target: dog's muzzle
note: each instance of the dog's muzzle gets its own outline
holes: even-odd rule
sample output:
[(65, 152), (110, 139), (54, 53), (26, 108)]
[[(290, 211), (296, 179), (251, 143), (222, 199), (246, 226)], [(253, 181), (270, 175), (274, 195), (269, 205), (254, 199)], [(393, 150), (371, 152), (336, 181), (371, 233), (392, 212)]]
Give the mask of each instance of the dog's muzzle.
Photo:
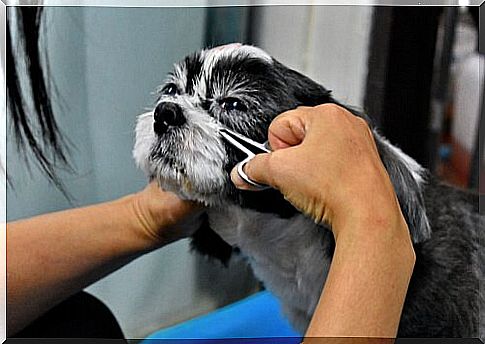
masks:
[(179, 127), (186, 123), (186, 119), (184, 115), (181, 107), (177, 104), (170, 102), (163, 102), (156, 107), (154, 111), (154, 130), (157, 135), (162, 135), (168, 131), (170, 127)]

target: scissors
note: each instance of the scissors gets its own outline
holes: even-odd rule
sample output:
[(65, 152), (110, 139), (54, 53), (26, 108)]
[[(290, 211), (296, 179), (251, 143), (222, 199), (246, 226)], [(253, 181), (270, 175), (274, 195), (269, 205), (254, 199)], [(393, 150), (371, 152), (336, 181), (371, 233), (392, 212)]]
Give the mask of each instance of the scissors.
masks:
[(246, 163), (247, 163), (257, 154), (266, 153), (270, 153), (271, 150), (267, 141), (263, 144), (252, 140), (245, 136), (230, 130), (226, 128), (221, 128), (220, 131), (221, 136), (229, 143), (242, 152), (248, 156), (237, 165), (237, 172), (240, 177), (247, 183), (259, 190), (263, 190), (269, 188), (269, 186), (254, 181), (249, 178), (243, 169)]

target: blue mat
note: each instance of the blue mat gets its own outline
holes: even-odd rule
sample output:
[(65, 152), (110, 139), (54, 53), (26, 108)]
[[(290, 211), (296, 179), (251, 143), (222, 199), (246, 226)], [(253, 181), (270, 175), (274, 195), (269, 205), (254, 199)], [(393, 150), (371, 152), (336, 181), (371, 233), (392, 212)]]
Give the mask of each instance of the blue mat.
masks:
[(279, 301), (269, 291), (263, 291), (237, 302), (207, 314), (156, 332), (147, 337), (142, 343), (149, 344), (156, 342), (184, 344), (189, 343), (267, 343), (296, 344), (301, 342), (301, 334), (296, 332), (282, 315)]

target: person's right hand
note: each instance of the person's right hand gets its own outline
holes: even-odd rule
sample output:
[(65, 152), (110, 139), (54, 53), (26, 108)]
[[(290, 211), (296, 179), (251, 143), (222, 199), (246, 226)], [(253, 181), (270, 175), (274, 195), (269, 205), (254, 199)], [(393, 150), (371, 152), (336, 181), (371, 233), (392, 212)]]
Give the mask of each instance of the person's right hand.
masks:
[[(285, 198), (301, 211), (311, 217), (318, 223), (324, 222), (330, 224), (335, 232), (343, 221), (378, 221), (393, 227), (397, 224), (406, 227), (392, 184), (379, 156), (372, 133), (365, 121), (341, 107), (334, 104), (326, 104), (315, 107), (301, 107), (281, 114), (273, 121), (269, 129), (268, 140), (274, 152), (258, 155), (245, 165), (245, 171), (250, 178), (260, 183), (269, 185), (281, 191)], [(234, 169), (231, 174), (232, 181), (239, 189), (252, 189), (249, 185), (242, 180)]]
[[(311, 108), (304, 107), (284, 113), (274, 120), (269, 129), (269, 142), (274, 152), (258, 155), (246, 164), (245, 172), (252, 179), (280, 190), (287, 200), (318, 223), (324, 222), (331, 225), (336, 243), (331, 265), (320, 299), (306, 333), (305, 343), (322, 343), (322, 337), (368, 337), (377, 338), (377, 343), (391, 343), (396, 335), (407, 290), (415, 262), (415, 256), (407, 226), (400, 209), (391, 181), (381, 161), (371, 132), (365, 121), (355, 116), (345, 109), (332, 103)], [(251, 189), (233, 169), (231, 176), (234, 184), (240, 189)], [(338, 338), (336, 343), (348, 343), (350, 338)]]

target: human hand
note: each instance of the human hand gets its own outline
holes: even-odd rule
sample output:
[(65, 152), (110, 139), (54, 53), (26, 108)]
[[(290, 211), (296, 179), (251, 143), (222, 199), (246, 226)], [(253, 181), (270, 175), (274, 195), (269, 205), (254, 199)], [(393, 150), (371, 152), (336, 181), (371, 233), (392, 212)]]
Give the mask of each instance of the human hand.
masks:
[(149, 248), (162, 246), (177, 240), (190, 236), (199, 228), (203, 211), (202, 206), (195, 202), (191, 201), (183, 200), (173, 193), (162, 190), (156, 182), (152, 181), (145, 189), (133, 195), (131, 205), (135, 215), (136, 227), (139, 235), (145, 240), (147, 240)]
[[(372, 221), (392, 227), (397, 224), (401, 227), (406, 227), (392, 184), (379, 156), (372, 133), (365, 121), (345, 109), (334, 104), (325, 104), (315, 107), (301, 107), (281, 114), (270, 125), (268, 137), (273, 153), (258, 155), (245, 165), (245, 172), (252, 180), (275, 187), (298, 209), (319, 223), (325, 222), (331, 225), (336, 237), (340, 227), (352, 227), (344, 225), (352, 221)], [(253, 188), (241, 179), (234, 168), (231, 175), (234, 184), (241, 189), (249, 189)]]
[[(335, 250), (322, 294), (306, 333), (305, 343), (327, 342), (329, 337), (347, 337), (337, 339), (342, 343), (348, 341), (348, 337), (367, 337), (384, 338), (381, 342), (391, 342), (396, 335), (407, 289), (414, 266), (415, 256), (407, 226), (400, 209), (391, 181), (381, 161), (371, 132), (366, 122), (343, 108), (333, 104), (326, 104), (315, 107), (301, 107), (278, 116), (271, 124), (268, 136), (273, 152), (256, 156), (245, 165), (245, 172), (251, 179), (278, 189), (288, 201), (305, 214), (312, 217), (317, 223), (325, 222), (331, 226), (336, 242)], [(239, 177), (235, 168), (231, 173), (232, 182), (240, 189), (253, 189)]]

